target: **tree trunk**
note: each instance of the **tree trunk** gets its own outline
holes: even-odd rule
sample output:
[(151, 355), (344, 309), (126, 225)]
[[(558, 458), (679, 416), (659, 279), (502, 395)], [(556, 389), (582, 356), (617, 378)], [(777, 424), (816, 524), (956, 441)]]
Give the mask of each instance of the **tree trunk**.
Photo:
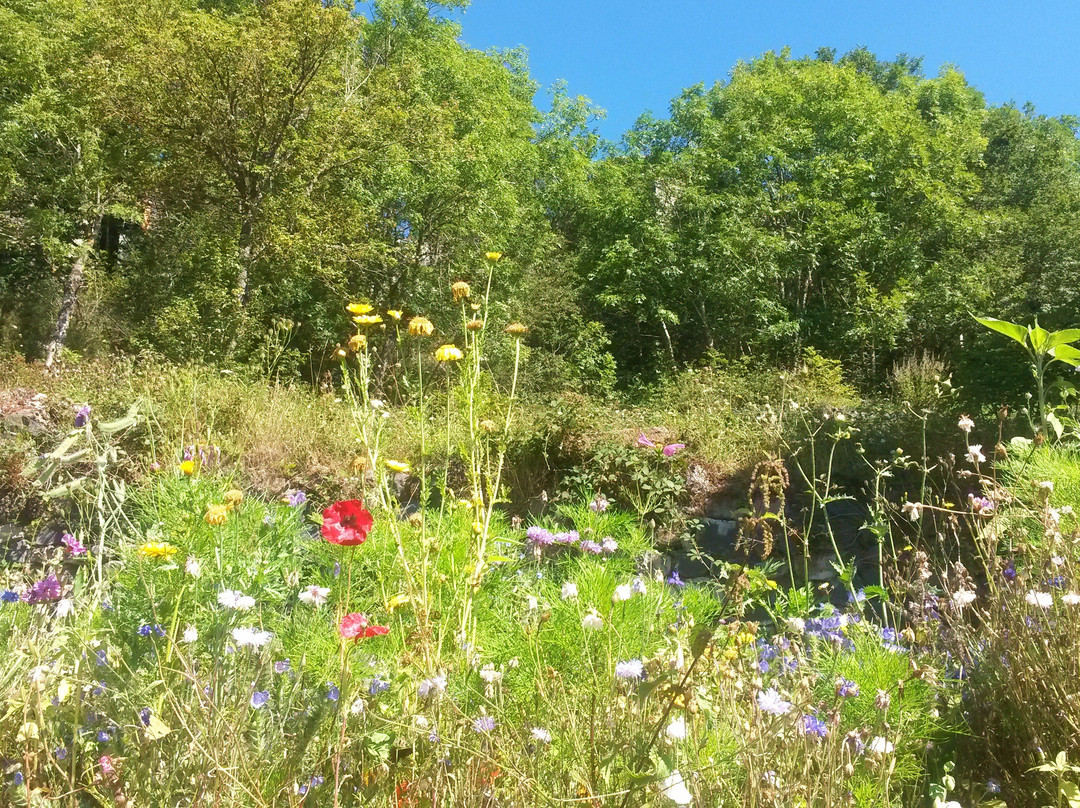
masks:
[(52, 337), (46, 347), (45, 367), (51, 368), (58, 358), (66, 340), (71, 320), (83, 282), (85, 267), (99, 236), (103, 217), (99, 214), (87, 225), (84, 237), (75, 241), (76, 255), (74, 262), (65, 282), (63, 297)]

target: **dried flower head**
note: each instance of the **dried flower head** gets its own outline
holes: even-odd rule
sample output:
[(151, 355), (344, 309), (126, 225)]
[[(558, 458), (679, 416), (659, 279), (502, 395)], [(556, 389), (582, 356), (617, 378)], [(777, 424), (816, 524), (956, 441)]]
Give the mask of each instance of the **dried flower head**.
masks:
[(457, 281), (452, 284), (451, 289), (454, 302), (456, 303), (469, 298), (471, 294), (471, 289), (468, 283), (464, 281)]
[(411, 336), (423, 337), (432, 336), (434, 327), (430, 320), (422, 316), (417, 316), (410, 319), (408, 326), (408, 331)]
[(228, 505), (223, 504), (209, 504), (204, 517), (204, 521), (208, 524), (216, 526), (222, 525), (226, 522), (229, 511)]
[(349, 349), (355, 353), (360, 351), (367, 346), (367, 337), (362, 334), (356, 334), (349, 338), (348, 345)]
[(524, 336), (528, 331), (528, 327), (520, 322), (514, 322), (505, 327), (505, 333), (518, 337)]

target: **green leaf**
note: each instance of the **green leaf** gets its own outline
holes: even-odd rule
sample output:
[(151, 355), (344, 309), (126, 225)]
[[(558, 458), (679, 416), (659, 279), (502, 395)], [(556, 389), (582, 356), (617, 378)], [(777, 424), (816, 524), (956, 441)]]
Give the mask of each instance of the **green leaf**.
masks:
[(982, 318), (976, 317), (975, 319), (984, 326), (992, 330), (1007, 336), (1018, 342), (1027, 349), (1027, 341), (1028, 329), (1022, 326), (1006, 321), (994, 318)]
[(1056, 360), (1075, 367), (1080, 366), (1080, 350), (1070, 345), (1064, 344), (1055, 346), (1049, 351), (1050, 355)]
[(1080, 787), (1075, 783), (1071, 781), (1062, 781), (1060, 787), (1061, 795), (1065, 797), (1068, 801), (1069, 808), (1080, 808)]
[(1075, 342), (1080, 339), (1080, 329), (1065, 329), (1051, 333), (1048, 342), (1048, 348), (1053, 348), (1059, 345)]
[(1029, 338), (1032, 346), (1037, 353), (1041, 354), (1049, 350), (1050, 333), (1041, 327), (1036, 326), (1029, 329)]
[(1064, 426), (1055, 414), (1051, 412), (1046, 414), (1045, 419), (1052, 427), (1058, 439), (1062, 437), (1064, 430)]

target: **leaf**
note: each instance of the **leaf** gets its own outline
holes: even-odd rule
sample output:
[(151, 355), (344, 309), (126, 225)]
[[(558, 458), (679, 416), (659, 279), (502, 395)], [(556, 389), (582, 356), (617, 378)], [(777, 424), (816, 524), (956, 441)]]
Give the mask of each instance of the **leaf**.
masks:
[(982, 318), (976, 317), (975, 319), (985, 327), (1014, 339), (1026, 348), (1028, 331), (1025, 327), (1006, 321), (994, 318)]
[(1032, 346), (1037, 353), (1041, 354), (1049, 350), (1051, 346), (1049, 345), (1050, 333), (1041, 327), (1035, 326), (1029, 330), (1029, 337)]
[(1069, 808), (1080, 808), (1080, 787), (1075, 783), (1071, 781), (1062, 781), (1060, 785), (1061, 796), (1064, 796), (1068, 801)]
[(137, 405), (132, 405), (124, 416), (109, 422), (98, 422), (98, 428), (104, 435), (110, 435), (135, 425), (138, 420), (138, 409)]
[(1053, 359), (1072, 366), (1076, 367), (1080, 366), (1080, 350), (1071, 345), (1062, 344), (1052, 348), (1049, 352)]
[(1051, 333), (1049, 338), (1047, 347), (1051, 349), (1060, 345), (1067, 343), (1071, 343), (1080, 340), (1080, 329), (1065, 329)]

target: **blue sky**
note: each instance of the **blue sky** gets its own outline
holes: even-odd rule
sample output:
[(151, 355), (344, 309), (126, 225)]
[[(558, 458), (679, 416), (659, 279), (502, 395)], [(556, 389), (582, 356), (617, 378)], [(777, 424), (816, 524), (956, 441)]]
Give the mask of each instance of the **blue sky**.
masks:
[[(1080, 43), (1080, 1), (1068, 0), (1015, 2), (929, 1), (902, 2), (799, 0), (718, 1), (702, 0), (475, 0), (460, 18), (463, 42), (476, 48), (527, 46), (532, 75), (544, 87), (564, 78), (572, 95), (583, 94), (609, 112), (599, 127), (603, 136), (617, 140), (644, 109), (666, 118), (669, 101), (686, 85), (725, 79), (734, 63), (789, 45), (793, 55), (811, 54), (820, 46), (834, 47), (839, 54), (863, 44), (883, 59), (903, 52), (924, 58), (924, 73), (934, 76), (943, 63), (955, 63), (992, 104), (1033, 102), (1039, 112), (1051, 115), (1080, 113), (1080, 62), (1075, 51)], [(545, 97), (538, 95), (537, 104), (546, 109)]]

